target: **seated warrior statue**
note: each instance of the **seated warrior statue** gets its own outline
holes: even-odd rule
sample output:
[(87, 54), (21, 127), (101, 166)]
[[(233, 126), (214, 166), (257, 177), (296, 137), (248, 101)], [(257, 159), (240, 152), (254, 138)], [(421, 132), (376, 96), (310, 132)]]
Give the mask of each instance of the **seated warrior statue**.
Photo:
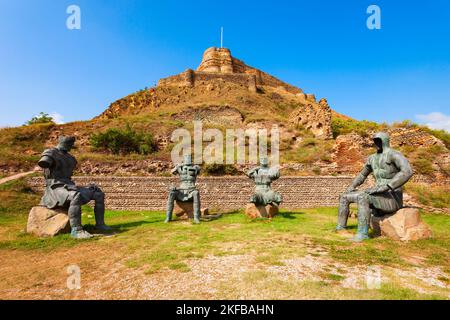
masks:
[(257, 206), (265, 206), (269, 204), (273, 205), (277, 207), (282, 201), (282, 197), (279, 193), (272, 190), (271, 185), (272, 182), (280, 177), (280, 170), (276, 167), (268, 167), (268, 158), (263, 156), (260, 160), (260, 166), (252, 169), (246, 173), (248, 177), (255, 181), (255, 193), (250, 197), (250, 202), (255, 204)]
[[(389, 137), (387, 133), (380, 132), (374, 135), (373, 139), (377, 152), (369, 157), (362, 170), (349, 187), (344, 194), (340, 195), (340, 203), (338, 215), (338, 223), (336, 229), (338, 231), (346, 228), (350, 203), (357, 203), (358, 209), (357, 215), (358, 219), (358, 226), (357, 233), (353, 239), (358, 242), (369, 238), (368, 231), (371, 214), (378, 216), (395, 212), (403, 207), (403, 201), (402, 186), (412, 177), (413, 173), (408, 160), (399, 152), (390, 148)], [(370, 173), (373, 173), (376, 182), (376, 186), (363, 191), (356, 191), (357, 187), (364, 183)]]
[(58, 207), (68, 207), (68, 213), (71, 230), (71, 237), (79, 239), (89, 238), (93, 236), (82, 228), (81, 219), (81, 206), (92, 200), (96, 201), (95, 202), (94, 210), (96, 223), (96, 229), (103, 231), (108, 231), (112, 229), (104, 224), (104, 213), (105, 209), (104, 202), (104, 194), (96, 185), (90, 185), (87, 187), (79, 187), (71, 180), (77, 161), (69, 152), (72, 149), (75, 142), (75, 138), (70, 136), (60, 136), (58, 147), (45, 150), (37, 164), (44, 169), (44, 175), (46, 183), (46, 187), (44, 195), (41, 200), (41, 205), (51, 209)]
[(186, 155), (182, 164), (178, 164), (172, 169), (171, 173), (180, 176), (181, 183), (179, 187), (172, 187), (169, 192), (169, 196), (167, 206), (166, 223), (171, 221), (174, 207), (174, 201), (187, 202), (193, 202), (194, 219), (194, 223), (200, 223), (200, 194), (195, 185), (197, 176), (200, 172), (200, 166), (192, 164), (192, 159), (190, 155)]

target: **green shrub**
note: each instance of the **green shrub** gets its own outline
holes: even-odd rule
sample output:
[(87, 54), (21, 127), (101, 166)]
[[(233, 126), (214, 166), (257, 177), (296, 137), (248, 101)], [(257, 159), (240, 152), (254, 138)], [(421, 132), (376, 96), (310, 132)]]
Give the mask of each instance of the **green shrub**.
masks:
[(413, 163), (413, 168), (415, 169), (417, 173), (427, 175), (431, 175), (434, 171), (432, 166), (432, 162), (428, 159), (424, 158), (417, 158), (419, 159), (414, 159), (412, 165)]
[(303, 147), (314, 146), (316, 146), (317, 142), (315, 138), (307, 138), (303, 140), (301, 144), (302, 144)]
[(365, 120), (361, 121), (350, 119), (346, 120), (338, 118), (332, 118), (332, 127), (333, 137), (336, 138), (337, 136), (354, 132), (362, 136), (362, 137), (366, 137), (370, 132), (381, 131), (387, 127), (385, 124), (378, 124), (378, 123)]
[(408, 183), (406, 189), (407, 192), (412, 194), (421, 204), (438, 208), (450, 208), (450, 198), (449, 194), (450, 190), (448, 186), (433, 186), (420, 184)]
[(157, 146), (151, 133), (138, 132), (134, 130), (128, 125), (124, 130), (114, 128), (110, 128), (105, 132), (92, 135), (90, 139), (90, 143), (95, 150), (101, 150), (108, 151), (114, 154), (124, 154), (137, 153), (147, 155), (157, 150)]
[(204, 174), (209, 175), (213, 175), (211, 176), (218, 175), (238, 175), (239, 171), (232, 165), (228, 164), (208, 164), (203, 167)]
[(40, 111), (39, 115), (35, 116), (30, 120), (28, 120), (25, 124), (25, 125), (29, 125), (47, 123), (54, 123), (53, 118), (49, 115), (47, 113), (41, 112)]
[(447, 149), (450, 149), (450, 133), (444, 130), (437, 130), (431, 129), (427, 127), (421, 127), (421, 129), (429, 133), (442, 141), (445, 145)]

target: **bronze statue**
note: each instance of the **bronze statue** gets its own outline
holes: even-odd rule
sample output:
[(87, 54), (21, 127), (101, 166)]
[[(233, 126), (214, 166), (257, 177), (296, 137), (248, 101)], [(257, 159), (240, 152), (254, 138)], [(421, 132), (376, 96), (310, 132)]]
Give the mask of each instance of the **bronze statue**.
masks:
[(92, 200), (96, 201), (95, 202), (94, 210), (96, 223), (96, 229), (100, 231), (108, 231), (112, 229), (105, 224), (104, 219), (105, 204), (104, 206), (104, 193), (94, 184), (84, 187), (77, 186), (71, 179), (78, 161), (68, 152), (72, 149), (75, 142), (75, 138), (70, 136), (60, 136), (58, 145), (54, 148), (48, 149), (43, 152), (38, 165), (44, 169), (44, 174), (46, 185), (45, 193), (41, 200), (41, 205), (51, 209), (57, 207), (68, 207), (68, 213), (71, 230), (71, 237), (79, 239), (91, 238), (93, 236), (82, 228), (81, 219), (81, 206)]
[[(390, 148), (389, 137), (387, 133), (380, 132), (374, 135), (373, 139), (377, 152), (369, 157), (365, 165), (362, 170), (349, 187), (344, 194), (340, 195), (340, 203), (336, 230), (346, 229), (350, 203), (357, 203), (358, 207), (358, 226), (357, 233), (353, 239), (355, 241), (361, 241), (369, 238), (368, 231), (371, 214), (378, 216), (395, 212), (403, 207), (403, 199), (402, 186), (412, 177), (413, 173), (408, 160), (399, 152)], [(362, 191), (356, 191), (357, 187), (364, 183), (370, 173), (373, 173), (376, 182), (376, 186)]]
[(272, 182), (280, 177), (280, 172), (278, 168), (273, 167), (269, 167), (268, 158), (262, 157), (260, 160), (260, 166), (254, 168), (250, 170), (246, 175), (253, 180), (256, 184), (254, 193), (251, 197), (250, 202), (255, 204), (257, 206), (265, 206), (269, 204), (273, 205), (277, 207), (282, 201), (282, 197), (279, 193), (272, 190), (271, 185)]
[(181, 183), (179, 187), (172, 187), (170, 190), (167, 205), (167, 210), (165, 222), (171, 221), (174, 207), (174, 201), (187, 202), (193, 202), (194, 219), (194, 223), (200, 223), (200, 217), (201, 213), (200, 208), (200, 194), (195, 185), (197, 176), (200, 172), (200, 166), (192, 164), (192, 159), (190, 155), (186, 155), (184, 159), (183, 163), (177, 165), (172, 169), (171, 173), (180, 176)]

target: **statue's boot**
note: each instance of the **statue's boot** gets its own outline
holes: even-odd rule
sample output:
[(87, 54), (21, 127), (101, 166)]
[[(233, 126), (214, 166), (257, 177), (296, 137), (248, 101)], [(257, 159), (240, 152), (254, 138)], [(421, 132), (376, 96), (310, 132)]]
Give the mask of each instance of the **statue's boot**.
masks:
[(200, 195), (198, 190), (196, 190), (195, 192), (194, 190), (193, 203), (194, 219), (194, 223), (198, 224), (199, 222), (200, 224), (200, 218), (201, 214), (200, 207)]
[(358, 230), (356, 234), (351, 240), (351, 241), (356, 242), (361, 242), (365, 240), (369, 239), (368, 232), (368, 226), (363, 226), (365, 227), (358, 227)]
[(172, 190), (169, 195), (168, 201), (167, 204), (166, 218), (164, 222), (167, 223), (171, 221), (172, 219), (173, 210), (174, 208), (175, 194)]
[(71, 204), (69, 207), (68, 212), (69, 220), (71, 228), (71, 237), (78, 239), (85, 239), (93, 237), (90, 233), (84, 230), (83, 230), (81, 222), (81, 209), (80, 205), (76, 204)]
[(360, 242), (364, 240), (369, 239), (368, 231), (369, 227), (370, 214), (371, 212), (370, 208), (369, 195), (365, 193), (361, 193), (358, 197), (358, 228), (355, 237), (351, 240), (356, 242)]
[(93, 237), (93, 235), (86, 231), (81, 228), (72, 228), (71, 233), (71, 237), (77, 239), (88, 239)]
[(350, 203), (345, 194), (340, 196), (340, 202), (338, 212), (338, 220), (337, 225), (335, 229), (337, 231), (344, 230), (346, 229), (349, 213), (349, 207)]
[(104, 217), (105, 209), (104, 200), (96, 200), (94, 208), (95, 219), (96, 223), (95, 228), (100, 231), (105, 232), (112, 231), (113, 229), (105, 224)]

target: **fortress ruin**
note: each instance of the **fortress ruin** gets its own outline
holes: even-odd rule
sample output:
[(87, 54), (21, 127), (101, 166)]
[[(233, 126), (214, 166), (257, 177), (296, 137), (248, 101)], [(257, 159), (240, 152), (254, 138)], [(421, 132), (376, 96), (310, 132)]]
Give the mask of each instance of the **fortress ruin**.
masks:
[[(192, 87), (198, 84), (203, 84), (214, 79), (221, 79), (227, 82), (231, 82), (243, 86), (247, 87), (249, 91), (256, 92), (258, 85), (264, 86), (268, 86), (276, 88), (281, 88), (293, 94), (297, 94), (304, 95), (303, 91), (301, 89), (286, 83), (262, 71), (247, 65), (242, 61), (233, 57), (230, 50), (226, 48), (222, 48), (210, 47), (204, 52), (202, 60), (197, 70), (188, 69), (180, 74), (160, 79), (157, 86), (181, 86)], [(305, 95), (309, 99), (314, 99), (314, 95)]]

